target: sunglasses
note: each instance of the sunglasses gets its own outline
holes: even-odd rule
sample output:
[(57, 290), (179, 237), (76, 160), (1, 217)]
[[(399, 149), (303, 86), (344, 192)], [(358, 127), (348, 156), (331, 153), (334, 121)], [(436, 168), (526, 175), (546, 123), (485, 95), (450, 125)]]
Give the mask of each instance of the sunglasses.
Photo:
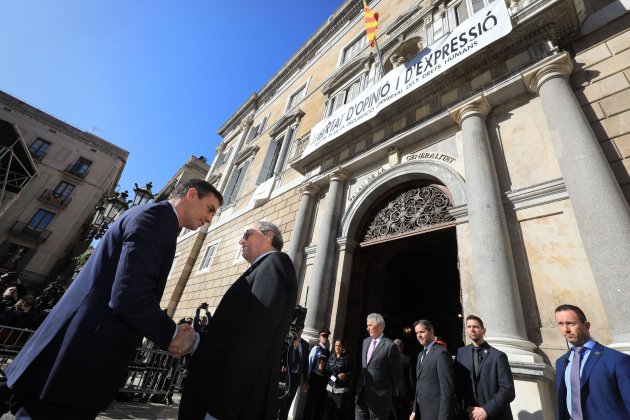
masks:
[(250, 236), (257, 232), (256, 230), (246, 230), (243, 235), (242, 238), (243, 240), (247, 241)]

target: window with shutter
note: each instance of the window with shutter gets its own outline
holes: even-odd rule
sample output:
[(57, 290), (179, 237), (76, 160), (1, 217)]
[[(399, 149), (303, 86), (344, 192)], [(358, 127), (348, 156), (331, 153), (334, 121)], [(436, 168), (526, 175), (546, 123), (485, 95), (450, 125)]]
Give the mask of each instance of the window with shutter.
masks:
[(233, 171), (229, 181), (223, 194), (226, 205), (229, 205), (235, 203), (244, 180), (250, 161), (246, 161), (243, 165)]
[(275, 164), (280, 148), (281, 142), (275, 139), (271, 141), (265, 157), (261, 171), (257, 180), (256, 185), (260, 185), (267, 180), (272, 176)]

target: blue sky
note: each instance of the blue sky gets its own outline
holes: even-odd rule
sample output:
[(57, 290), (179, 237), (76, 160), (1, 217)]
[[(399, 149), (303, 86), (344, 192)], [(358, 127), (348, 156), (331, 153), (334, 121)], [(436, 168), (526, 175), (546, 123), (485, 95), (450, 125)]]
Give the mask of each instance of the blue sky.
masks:
[(215, 132), (251, 94), (259, 89), (326, 20), (341, 4), (342, 0), (314, 2), (280, 0), (273, 2), (244, 2), (201, 0), (59, 0), (5, 0), (0, 2), (0, 40), (0, 89), (80, 129), (90, 132), (129, 151), (130, 155), (120, 182), (121, 189), (133, 189), (133, 183), (154, 182), (154, 191), (159, 190), (191, 155), (205, 155), (211, 164), (220, 138)]

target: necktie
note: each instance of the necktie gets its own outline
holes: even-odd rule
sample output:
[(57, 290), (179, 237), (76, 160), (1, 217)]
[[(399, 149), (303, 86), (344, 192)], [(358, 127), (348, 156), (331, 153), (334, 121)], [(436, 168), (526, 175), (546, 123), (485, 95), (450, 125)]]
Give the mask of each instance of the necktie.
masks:
[(377, 341), (376, 340), (372, 340), (372, 342), (368, 350), (367, 356), (366, 363), (369, 363), (370, 360), (373, 352), (376, 346)]
[(480, 347), (475, 347), (477, 348), (473, 348), (473, 367), (475, 376), (477, 377), (479, 373), (479, 368), (481, 363), (483, 359), (482, 348)]
[(425, 357), (428, 352), (428, 349), (425, 348), (422, 352), (421, 354), (420, 363), (422, 364)]
[(571, 407), (572, 411), (571, 416), (571, 420), (582, 420), (583, 418), (581, 402), (581, 391), (580, 370), (581, 354), (584, 347), (578, 346), (573, 347), (574, 354), (570, 372), (571, 394)]

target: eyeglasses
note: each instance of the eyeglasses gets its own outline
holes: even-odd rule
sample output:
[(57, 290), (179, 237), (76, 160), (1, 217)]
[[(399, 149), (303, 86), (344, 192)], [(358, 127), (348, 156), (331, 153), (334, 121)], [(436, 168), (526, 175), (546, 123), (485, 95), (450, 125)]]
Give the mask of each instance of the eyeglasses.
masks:
[(251, 230), (246, 230), (243, 235), (242, 238), (242, 239), (246, 241), (248, 238), (256, 232), (260, 232), (261, 234), (265, 235), (270, 231), (258, 230), (253, 229)]
[(246, 230), (243, 235), (242, 238), (243, 240), (247, 241), (250, 236), (257, 232), (256, 230)]

